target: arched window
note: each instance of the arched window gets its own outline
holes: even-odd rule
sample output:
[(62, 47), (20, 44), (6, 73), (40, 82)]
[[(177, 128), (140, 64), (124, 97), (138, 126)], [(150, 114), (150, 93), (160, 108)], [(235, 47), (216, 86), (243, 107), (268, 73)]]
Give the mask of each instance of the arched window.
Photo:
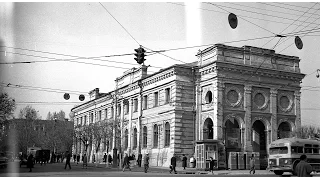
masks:
[(134, 128), (133, 141), (133, 149), (136, 149), (137, 147), (137, 130), (138, 129)]
[(126, 129), (125, 132), (125, 141), (124, 148), (127, 149), (128, 147), (128, 129)]
[(213, 123), (211, 119), (209, 118), (205, 120), (203, 128), (203, 139), (213, 139)]
[(159, 125), (155, 124), (153, 130), (154, 130), (153, 145), (154, 148), (158, 147), (158, 126)]
[(147, 146), (147, 128), (145, 125), (143, 128), (143, 147), (146, 148)]
[(166, 122), (165, 125), (165, 146), (170, 146), (170, 126), (169, 122)]
[(291, 136), (291, 127), (289, 123), (287, 122), (283, 122), (279, 125), (278, 130), (278, 139), (286, 138), (290, 138)]

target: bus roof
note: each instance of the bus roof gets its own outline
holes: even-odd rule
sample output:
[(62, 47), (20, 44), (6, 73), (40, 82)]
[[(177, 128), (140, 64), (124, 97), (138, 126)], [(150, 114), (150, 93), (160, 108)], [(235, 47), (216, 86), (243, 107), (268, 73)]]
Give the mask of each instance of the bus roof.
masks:
[(283, 139), (279, 139), (272, 142), (270, 143), (273, 144), (287, 143), (294, 144), (319, 144), (320, 146), (320, 141), (315, 139), (309, 139), (293, 138), (285, 138)]

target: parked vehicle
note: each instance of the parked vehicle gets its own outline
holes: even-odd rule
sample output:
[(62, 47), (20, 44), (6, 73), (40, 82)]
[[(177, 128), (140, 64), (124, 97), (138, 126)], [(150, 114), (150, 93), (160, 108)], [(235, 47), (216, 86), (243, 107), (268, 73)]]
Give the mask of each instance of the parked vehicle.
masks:
[(50, 159), (50, 150), (37, 150), (36, 153), (35, 157), (35, 161), (38, 163), (42, 162), (44, 163), (48, 163), (48, 162)]

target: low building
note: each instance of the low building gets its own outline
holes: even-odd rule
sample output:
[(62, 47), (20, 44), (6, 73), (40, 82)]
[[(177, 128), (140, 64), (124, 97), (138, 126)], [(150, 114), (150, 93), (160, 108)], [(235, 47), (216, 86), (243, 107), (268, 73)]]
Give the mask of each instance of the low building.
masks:
[[(248, 46), (235, 47), (217, 44), (200, 52), (195, 56), (199, 59), (193, 63), (181, 64), (171, 66), (152, 74), (147, 74), (147, 66), (143, 66), (129, 70), (115, 80), (115, 91), (107, 93), (100, 93), (98, 87), (90, 92), (91, 100), (73, 108), (75, 126), (106, 121), (115, 123), (113, 134), (119, 135), (121, 138), (110, 137), (104, 140), (99, 149), (99, 159), (105, 151), (109, 153), (115, 148), (122, 153), (134, 154), (149, 153), (151, 166), (169, 166), (171, 156), (175, 154), (180, 164), (183, 153), (189, 158), (195, 156), (198, 168), (204, 168), (208, 166), (207, 160), (212, 156), (220, 167), (226, 168), (230, 152), (257, 152), (262, 161), (266, 158), (269, 143), (279, 138), (294, 136), (294, 131), (301, 127), (300, 96), (300, 83), (304, 76), (300, 71), (298, 57), (276, 54), (274, 50)], [(84, 149), (83, 143), (79, 141), (74, 146), (74, 153), (83, 153)], [(88, 151), (98, 148), (94, 147)], [(120, 129), (119, 134), (116, 129)]]

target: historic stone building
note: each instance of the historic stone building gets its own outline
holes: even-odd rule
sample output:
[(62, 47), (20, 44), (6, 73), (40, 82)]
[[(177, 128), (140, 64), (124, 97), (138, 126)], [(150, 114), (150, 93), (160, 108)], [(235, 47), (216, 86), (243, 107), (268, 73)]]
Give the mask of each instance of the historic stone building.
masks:
[[(277, 54), (272, 50), (248, 46), (234, 47), (218, 44), (197, 53), (198, 60), (194, 63), (174, 65), (152, 74), (147, 74), (147, 66), (129, 70), (115, 80), (115, 90), (108, 93), (99, 93), (99, 88), (90, 92), (91, 100), (73, 108), (75, 124), (87, 124), (102, 121), (119, 121), (120, 141), (115, 141), (115, 137), (103, 143), (100, 149), (100, 159), (103, 152), (109, 151), (115, 147), (119, 150), (130, 154), (149, 153), (151, 166), (168, 166), (174, 152), (177, 156), (179, 161), (183, 153), (189, 157), (194, 156), (197, 160), (197, 167), (202, 168), (206, 166), (206, 161), (210, 156), (217, 160), (217, 165), (222, 167), (226, 165), (229, 152), (259, 152), (262, 159), (266, 156), (268, 144), (273, 140), (294, 135), (294, 131), (301, 126), (300, 103), (300, 84), (305, 74), (300, 73), (298, 57), (288, 56)], [(83, 153), (83, 145), (79, 142), (74, 145), (74, 153)]]

